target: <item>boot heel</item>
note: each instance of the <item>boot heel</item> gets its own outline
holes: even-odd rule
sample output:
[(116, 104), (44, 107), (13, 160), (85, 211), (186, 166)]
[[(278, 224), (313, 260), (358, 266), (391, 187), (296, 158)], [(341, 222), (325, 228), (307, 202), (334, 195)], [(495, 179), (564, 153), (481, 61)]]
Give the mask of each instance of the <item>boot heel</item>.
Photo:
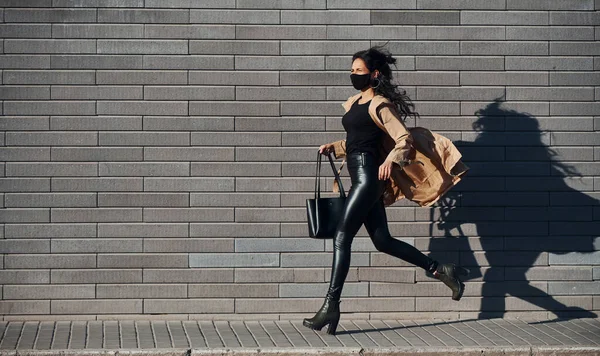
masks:
[(339, 322), (339, 318), (335, 318), (337, 319), (332, 320), (328, 326), (327, 330), (327, 334), (334, 335), (335, 335), (337, 327)]

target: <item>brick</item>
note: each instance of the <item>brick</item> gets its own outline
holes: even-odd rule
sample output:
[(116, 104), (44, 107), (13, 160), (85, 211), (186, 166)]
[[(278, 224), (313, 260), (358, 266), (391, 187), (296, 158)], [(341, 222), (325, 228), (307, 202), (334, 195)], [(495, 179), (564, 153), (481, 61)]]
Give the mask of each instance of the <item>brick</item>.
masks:
[(33, 146), (46, 146), (55, 144), (67, 146), (96, 145), (97, 143), (97, 134), (94, 132), (68, 132), (52, 131), (54, 132), (42, 131), (37, 132), (31, 131), (25, 131), (23, 132), (16, 131), (6, 133), (6, 145)]
[(506, 0), (506, 9), (518, 9), (523, 10), (527, 9), (532, 10), (594, 10), (594, 2), (591, 0), (559, 0), (561, 1), (554, 0), (541, 2), (534, 0)]
[[(351, 59), (346, 56), (333, 56), (326, 56), (325, 59), (326, 60), (325, 69), (334, 70), (348, 70), (351, 66)], [(394, 55), (394, 57), (397, 61), (394, 65), (394, 70), (396, 67), (400, 70), (415, 70), (415, 60), (414, 56), (400, 56)], [(344, 100), (353, 94), (355, 89), (331, 87), (327, 88), (329, 93), (328, 99), (337, 99)], [(348, 89), (347, 93), (342, 89)], [(405, 87), (404, 89), (410, 89)]]
[[(167, 160), (172, 161), (193, 161), (197, 160), (210, 161), (233, 161), (234, 157), (234, 153), (233, 148), (221, 147), (146, 147), (144, 151), (144, 159), (147, 161), (155, 161), (153, 160), (163, 161)], [(183, 167), (181, 172), (189, 172), (189, 170), (184, 170)], [(181, 174), (185, 176), (189, 174)]]
[(180, 268), (187, 267), (188, 263), (188, 259), (187, 254), (155, 254), (143, 253), (127, 254), (97, 254), (97, 267), (102, 268)]
[(291, 178), (287, 177), (279, 178), (242, 178), (236, 178), (236, 191), (255, 192), (271, 192), (299, 191), (314, 192), (314, 178)]
[(74, 71), (52, 70), (4, 70), (3, 83), (6, 84), (33, 84), (37, 85), (44, 84), (94, 84), (95, 80), (95, 75), (94, 71)]
[[(298, 284), (287, 284), (283, 283), (279, 285), (279, 293), (281, 298), (291, 298), (300, 296), (305, 297), (321, 297), (326, 295), (329, 285), (329, 283), (314, 283), (310, 284), (306, 283)], [(368, 296), (369, 284), (367, 283), (345, 283), (342, 292), (341, 297), (345, 298), (358, 297), (364, 297)]]
[[(296, 253), (281, 253), (281, 267), (303, 267), (309, 265), (313, 267), (330, 267), (331, 265), (332, 253)], [(353, 253), (352, 256), (351, 266), (357, 267), (369, 265), (369, 253)]]
[(466, 27), (454, 26), (418, 26), (416, 36), (417, 39), (430, 40), (441, 40), (445, 39), (450, 40), (505, 40), (505, 30), (503, 26), (470, 26)]
[(459, 11), (387, 11), (371, 10), (371, 24), (378, 25), (384, 25), (401, 24), (405, 25), (412, 24), (417, 25), (440, 24), (449, 24), (460, 24)]
[(304, 251), (323, 251), (324, 249), (322, 241), (306, 239), (307, 240), (274, 238), (263, 238), (257, 239), (254, 238), (250, 239), (236, 239), (235, 244), (235, 252), (276, 252), (281, 251), (281, 252)]
[(507, 56), (526, 55), (550, 55), (548, 42), (530, 41), (469, 41), (467, 42), (461, 43), (460, 54), (463, 55), (503, 55)]
[[(416, 69), (421, 70), (504, 70), (504, 58), (500, 57), (484, 56), (471, 57), (467, 56), (462, 56), (458, 57), (454, 56), (435, 56), (427, 57), (418, 56), (416, 59)], [(417, 90), (424, 90), (428, 88), (417, 88)]]
[(4, 85), (0, 90), (0, 98), (6, 100), (6, 99), (21, 100), (26, 100), (30, 99), (34, 100), (39, 99), (43, 100), (46, 99), (50, 99), (50, 86), (20, 86)]
[(569, 56), (577, 55), (575, 56), (588, 55), (596, 55), (596, 56), (600, 54), (600, 47), (597, 42), (577, 41), (579, 42), (551, 42), (549, 54), (552, 55), (559, 56), (564, 55)]
[(4, 161), (46, 161), (50, 160), (50, 147), (0, 147), (0, 158)]
[(159, 132), (146, 131), (142, 132), (100, 132), (98, 139), (98, 144), (102, 146), (120, 146), (125, 142), (129, 145), (145, 146), (149, 145), (164, 146), (168, 146), (189, 145), (189, 134), (184, 132)]
[(280, 11), (276, 10), (199, 10), (191, 9), (189, 16), (189, 23), (210, 23), (214, 24), (221, 23), (233, 23), (237, 25), (248, 24), (280, 24)]
[(187, 224), (181, 223), (131, 223), (127, 224), (117, 223), (98, 223), (98, 237), (115, 238), (138, 237), (150, 238), (155, 237), (159, 237), (163, 238), (168, 237), (188, 237), (188, 228)]
[(144, 86), (144, 99), (149, 100), (229, 100), (233, 100), (235, 96), (234, 91), (234, 87), (216, 87), (218, 88), (203, 86)]
[(145, 116), (143, 119), (143, 126), (146, 130), (175, 131), (232, 131), (234, 128), (234, 121), (233, 117), (188, 117), (190, 116), (176, 117), (150, 116)]
[[(347, 74), (337, 72), (325, 72), (325, 73), (314, 71), (299, 71), (295, 72), (291, 71), (285, 71), (281, 73), (281, 85), (286, 86), (297, 86), (302, 85), (306, 86), (329, 85), (349, 85), (349, 78)], [(337, 103), (341, 111), (341, 104)]]
[(143, 0), (93, 0), (54, 0), (53, 5), (55, 7), (143, 7)]
[(2, 239), (0, 242), (0, 252), (7, 254), (32, 253), (50, 253), (50, 241), (45, 239), (44, 240), (34, 239), (29, 240), (23, 239)]
[(234, 221), (234, 209), (228, 208), (144, 208), (144, 221), (149, 222), (201, 222)]
[(29, 270), (25, 269), (23, 270), (4, 270), (0, 271), (0, 282), (2, 285), (11, 284), (48, 284), (50, 281), (50, 270)]
[(91, 240), (79, 239), (75, 240), (71, 239), (66, 239), (62, 240), (58, 239), (53, 239), (51, 242), (51, 248), (53, 253), (111, 253), (142, 252), (142, 239), (94, 239), (89, 239)]
[(110, 147), (70, 148), (66, 147), (62, 148), (56, 148), (52, 147), (52, 156), (54, 160), (61, 161), (138, 161), (142, 161), (142, 148), (132, 148)]
[(588, 267), (574, 267), (553, 266), (549, 267), (504, 267), (505, 280), (526, 280), (531, 281), (535, 280), (546, 281), (566, 281), (583, 280), (588, 281), (592, 280), (592, 270)]
[[(120, 193), (98, 193), (98, 206), (128, 206), (151, 207), (155, 206), (174, 207), (188, 206), (189, 194), (187, 193), (150, 193), (152, 192), (137, 193), (129, 192), (136, 189), (116, 189), (101, 189), (104, 190), (123, 190), (126, 192)], [(136, 184), (141, 187), (143, 183), (140, 179), (135, 179)], [(143, 190), (143, 186), (142, 188), (136, 190)], [(124, 178), (128, 180), (132, 178)]]
[(172, 56), (168, 55), (144, 55), (144, 68), (149, 69), (196, 69), (200, 68), (205, 69), (234, 69), (234, 58), (231, 56), (207, 56), (185, 55), (176, 55)]
[(325, 130), (325, 117), (299, 117), (282, 116), (275, 118), (245, 117), (235, 117), (235, 126), (237, 130), (244, 131), (320, 131)]
[(467, 11), (460, 11), (460, 24), (463, 25), (548, 25), (548, 12), (542, 11)]
[(191, 176), (236, 176), (234, 177), (243, 176), (281, 176), (281, 164), (277, 163), (262, 163), (260, 164), (243, 162), (229, 163), (201, 163), (191, 162)]
[(225, 179), (221, 178), (216, 178), (194, 177), (190, 178), (178, 177), (171, 178), (145, 178), (145, 191), (206, 191), (234, 191), (234, 179), (232, 178)]
[(369, 11), (343, 10), (345, 11), (330, 10), (305, 10), (301, 11), (287, 10), (281, 10), (281, 24), (325, 24), (329, 25), (334, 24), (350, 24), (357, 25), (370, 23), (370, 18)]
[(96, 255), (92, 254), (80, 254), (76, 255), (68, 254), (56, 254), (37, 254), (33, 255), (21, 254), (10, 254), (5, 257), (5, 268), (10, 269), (21, 269), (58, 268), (92, 268), (96, 267)]
[(183, 252), (198, 251), (215, 253), (213, 252), (234, 252), (234, 246), (233, 239), (194, 239), (190, 238), (176, 239), (171, 238), (167, 239), (148, 239), (144, 241), (144, 252), (155, 252), (166, 253)]
[(323, 298), (306, 299), (294, 298), (295, 299), (287, 298), (247, 298), (235, 298), (235, 309), (236, 313), (279, 313), (302, 312), (309, 310), (317, 310), (323, 302)]
[(590, 72), (550, 72), (549, 74), (551, 86), (574, 86), (591, 85), (595, 85), (600, 78), (600, 73)]
[(189, 71), (189, 84), (193, 85), (194, 84), (208, 85), (212, 84), (219, 85), (279, 85), (279, 72), (274, 71), (266, 72), (240, 71)]
[(122, 54), (188, 54), (188, 42), (184, 40), (174, 40), (97, 40), (97, 53)]
[(143, 178), (53, 178), (52, 183), (52, 191), (88, 191), (92, 192), (113, 191), (111, 192), (120, 191), (128, 192), (133, 191), (143, 191)]
[(566, 25), (570, 26), (577, 25), (600, 25), (600, 14), (596, 11), (584, 11), (580, 12), (576, 11), (550, 11), (549, 14), (549, 25)]
[(304, 26), (282, 25), (283, 26), (273, 25), (237, 25), (235, 31), (235, 38), (238, 39), (301, 39), (309, 38), (314, 39), (327, 39), (327, 31), (325, 26), (316, 26), (312, 25)]
[[(518, 112), (524, 112), (528, 113), (532, 115), (541, 116), (549, 116), (548, 102), (539, 102), (517, 101), (506, 101), (503, 105), (504, 110), (510, 110)], [(485, 103), (477, 102), (460, 102), (460, 112), (463, 113), (473, 114), (477, 113), (480, 109), (486, 105)]]
[(220, 223), (216, 224), (210, 223), (190, 223), (190, 237), (210, 237), (214, 238), (219, 237), (280, 237), (280, 232), (279, 223)]
[(0, 212), (0, 220), (6, 223), (32, 223), (49, 222), (49, 209), (37, 209), (15, 208), (6, 208)]
[(98, 71), (96, 81), (97, 84), (126, 84), (130, 85), (141, 84), (148, 85), (171, 84), (187, 84), (187, 73), (184, 71)]
[(274, 267), (279, 266), (280, 262), (279, 254), (275, 253), (204, 253), (189, 253), (189, 267), (208, 267), (212, 268), (217, 267), (254, 267), (258, 266), (265, 267)]
[(190, 206), (251, 206), (280, 206), (280, 195), (276, 193), (267, 194), (263, 193), (248, 193), (237, 192), (233, 193), (190, 193)]
[[(550, 102), (550, 115), (574, 115), (589, 116), (594, 115), (598, 113), (600, 109), (600, 102), (587, 102), (583, 103), (569, 102)], [(596, 142), (599, 140), (597, 138), (592, 142)]]
[[(108, 55), (105, 54), (101, 55), (51, 55), (51, 68), (68, 69), (93, 69), (97, 70), (106, 69), (118, 68), (121, 70), (142, 68), (142, 55)], [(103, 84), (99, 79), (101, 78), (99, 70), (96, 74), (96, 84)]]
[(101, 101), (97, 103), (97, 113), (103, 115), (167, 115), (187, 115), (188, 111), (188, 103), (184, 101), (110, 101)]
[(83, 193), (79, 194), (75, 193), (50, 193), (46, 194), (42, 193), (5, 193), (5, 207), (75, 207), (88, 207), (96, 205), (96, 198), (94, 193)]
[(0, 24), (0, 36), (3, 38), (51, 38), (51, 24)]
[(244, 284), (240, 283), (232, 284), (221, 284), (207, 284), (189, 285), (188, 297), (193, 298), (268, 298), (279, 297), (278, 284)]
[(350, 42), (346, 41), (290, 41), (282, 40), (280, 46), (280, 55), (340, 55), (344, 54), (349, 55), (369, 47), (369, 41), (354, 41)]
[(240, 0), (236, 2), (236, 8), (244, 8), (279, 9), (324, 9), (327, 7), (332, 8), (326, 4), (326, 0), (312, 0), (299, 2), (292, 0)]
[(50, 55), (16, 55), (4, 54), (0, 59), (0, 68), (12, 68), (16, 69), (29, 68), (33, 69), (44, 68), (50, 68)]
[(495, 9), (504, 10), (506, 5), (505, 6), (506, 0), (458, 0), (460, 1), (452, 0), (418, 0), (416, 9), (460, 9), (458, 10), (467, 9)]
[(360, 38), (373, 39), (416, 39), (417, 29), (413, 26), (342, 26), (332, 25), (327, 27), (327, 39), (354, 39), (358, 37)]
[(149, 283), (215, 283), (217, 282), (222, 283), (233, 282), (234, 270), (233, 268), (221, 268), (199, 269), (184, 268), (186, 269), (143, 269), (144, 282)]
[(101, 23), (178, 23), (189, 23), (189, 10), (177, 9), (178, 10), (164, 9), (159, 10), (151, 9), (98, 9), (98, 22)]
[(506, 90), (506, 100), (537, 100), (560, 101), (594, 101), (594, 93), (592, 88), (576, 87), (567, 88), (561, 87), (560, 88), (554, 87), (508, 87)]
[(191, 0), (145, 0), (144, 3), (145, 7), (150, 8), (158, 7), (161, 8), (227, 8), (236, 8), (236, 0), (206, 0), (201, 3)]
[(51, 221), (54, 222), (142, 222), (142, 209), (118, 208), (56, 208), (51, 210)]
[(553, 302), (563, 304), (565, 309), (576, 307), (587, 310), (590, 310), (592, 306), (592, 296), (582, 296), (548, 296), (546, 297), (540, 297), (528, 298), (524, 300), (520, 298), (510, 297), (506, 297), (506, 307), (516, 311), (521, 310), (547, 310), (543, 306)]
[(324, 59), (320, 56), (282, 56), (278, 57), (272, 56), (236, 56), (235, 64), (236, 69), (245, 70), (320, 70), (324, 69)]
[(236, 38), (235, 26), (231, 25), (146, 25), (144, 36), (147, 38), (168, 38), (183, 39), (187, 38), (192, 39), (231, 39)]
[(50, 176), (54, 177), (65, 176), (97, 176), (98, 168), (97, 163), (9, 163), (6, 168), (6, 176), (18, 176), (22, 177), (33, 176), (42, 176), (46, 177)]
[(96, 40), (50, 39), (6, 39), (4, 42), (4, 53), (37, 53), (44, 54), (48, 53), (52, 54), (79, 53), (96, 53)]
[(295, 271), (292, 269), (284, 269), (280, 268), (276, 269), (262, 268), (235, 268), (235, 282), (238, 283), (251, 282), (255, 283), (258, 282), (271, 283), (294, 282), (294, 275)]
[(223, 55), (231, 55), (235, 54), (240, 55), (279, 55), (279, 41), (261, 40), (263, 41), (241, 40), (190, 40), (189, 45), (189, 54), (196, 54)]
[(90, 38), (94, 39), (101, 38), (144, 38), (144, 29), (143, 25), (115, 25), (93, 24), (52, 24), (52, 38)]
[(537, 86), (548, 85), (548, 74), (543, 72), (521, 72), (517, 71), (513, 72), (512, 71), (498, 72), (480, 72), (474, 71), (464, 72), (460, 72), (460, 85), (467, 85), (524, 85)]
[(113, 100), (120, 99), (124, 100), (131, 99), (144, 99), (143, 88), (140, 86), (61, 86), (57, 85), (52, 87), (52, 99), (63, 99), (67, 100), (72, 99), (78, 99), (82, 100), (89, 99), (96, 99), (100, 100), (113, 99)]
[(189, 101), (189, 113), (192, 115), (226, 115), (269, 116), (278, 116), (280, 113), (279, 109), (280, 105), (279, 102), (270, 102), (264, 101), (260, 102), (254, 101), (232, 101), (228, 102), (206, 101)]
[(593, 27), (555, 26), (548, 27), (538, 26), (533, 27), (525, 26), (511, 26), (506, 29), (506, 40), (542, 40), (557, 41), (580, 40), (594, 40), (594, 31)]
[(50, 314), (50, 300), (44, 301), (0, 301), (0, 313), (8, 315), (14, 314), (19, 315), (27, 314), (36, 315), (43, 315)]
[(92, 283), (96, 284), (107, 283), (138, 283), (142, 281), (142, 270), (128, 269), (82, 269), (78, 270), (62, 269), (54, 269), (50, 271), (52, 283), (60, 283), (64, 284), (71, 283)]
[(4, 298), (9, 300), (14, 299), (22, 300), (33, 299), (89, 299), (95, 297), (95, 285), (68, 285), (68, 289), (66, 285), (59, 285), (37, 286), (33, 285), (31, 286), (4, 286)]
[(212, 146), (279, 146), (281, 143), (281, 133), (262, 133), (252, 132), (246, 133), (242, 132), (228, 133), (220, 133), (214, 132), (210, 133), (196, 132), (191, 132), (191, 145)]
[(327, 115), (334, 115), (343, 113), (343, 109), (338, 102), (324, 101), (320, 102), (316, 102), (312, 101), (308, 106), (308, 102), (296, 101), (282, 101), (280, 105), (281, 105), (281, 111), (282, 115), (306, 115), (311, 116), (318, 115), (319, 113)]
[(8, 224), (4, 227), (5, 231), (5, 238), (86, 238), (96, 237), (96, 224), (67, 224), (53, 223), (51, 224)]
[(187, 286), (184, 284), (132, 284), (125, 285), (113, 284), (103, 284), (97, 286), (97, 293), (96, 298), (101, 299), (107, 299), (111, 298), (118, 299), (143, 298), (183, 298), (187, 297)]
[(82, 23), (96, 22), (96, 9), (70, 9), (5, 9), (4, 14), (4, 22), (44, 22), (48, 23), (61, 22), (84, 22)]
[(180, 163), (156, 162), (157, 163), (147, 162), (105, 163), (100, 162), (98, 168), (98, 174), (101, 176), (133, 176), (137, 177), (148, 176), (189, 176), (189, 163), (184, 162)]
[(293, 209), (289, 208), (284, 209), (278, 208), (243, 208), (241, 207), (236, 209), (236, 221), (241, 222), (266, 222), (273, 221), (271, 222), (282, 221), (304, 221), (306, 218), (306, 209), (304, 208)]
[(143, 313), (142, 303), (142, 299), (131, 299), (125, 300), (111, 299), (97, 299), (93, 300), (55, 300), (51, 301), (51, 309), (53, 314), (139, 314)]
[[(580, 57), (529, 57), (525, 56), (513, 57), (505, 57), (506, 70), (512, 71), (517, 70), (567, 70), (571, 71), (580, 70), (593, 70), (593, 63), (592, 58)], [(563, 73), (550, 73), (551, 76)]]
[(4, 109), (3, 113), (7, 115), (91, 115), (96, 114), (95, 101), (45, 101), (44, 100), (27, 102), (23, 101), (4, 101)]
[(167, 313), (172, 314), (197, 313), (199, 314), (208, 313), (234, 313), (234, 299), (228, 299), (220, 298), (218, 299), (150, 299), (144, 301), (144, 313), (159, 313), (163, 314)]

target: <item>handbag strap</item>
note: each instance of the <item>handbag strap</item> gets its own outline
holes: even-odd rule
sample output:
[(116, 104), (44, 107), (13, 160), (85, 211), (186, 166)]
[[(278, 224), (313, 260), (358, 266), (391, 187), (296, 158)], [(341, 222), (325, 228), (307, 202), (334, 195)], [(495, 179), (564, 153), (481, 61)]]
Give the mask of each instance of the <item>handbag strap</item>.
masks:
[[(322, 154), (319, 152), (317, 152), (317, 160), (315, 180), (315, 199), (320, 198), (320, 190), (321, 190), (320, 186)], [(335, 165), (333, 161), (332, 155), (331, 151), (328, 156), (334, 175), (339, 187), (340, 197), (345, 198), (346, 196), (342, 183), (339, 173), (341, 170), (341, 166), (339, 171), (335, 170)], [(343, 162), (342, 165), (343, 168)]]
[[(334, 162), (332, 157), (333, 153), (331, 151), (328, 156), (334, 175), (339, 187), (340, 197), (345, 198), (346, 196), (342, 183), (339, 173), (340, 171), (341, 173), (341, 166), (339, 171), (336, 170)], [(343, 164), (342, 162), (342, 166), (343, 168)]]

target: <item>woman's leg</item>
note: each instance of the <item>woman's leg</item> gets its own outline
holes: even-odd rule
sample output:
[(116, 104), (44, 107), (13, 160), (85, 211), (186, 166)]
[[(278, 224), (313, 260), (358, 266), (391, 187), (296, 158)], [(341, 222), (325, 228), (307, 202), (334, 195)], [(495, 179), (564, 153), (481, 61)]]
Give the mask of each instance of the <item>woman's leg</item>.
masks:
[(379, 199), (372, 207), (369, 212), (364, 223), (370, 237), (374, 245), (378, 251), (383, 252), (396, 257), (420, 267), (428, 271), (432, 272), (436, 269), (438, 262), (423, 253), (413, 246), (403, 241), (393, 238), (389, 232), (386, 214), (383, 199)]
[(369, 211), (379, 196), (380, 186), (377, 180), (377, 168), (374, 162), (368, 162), (363, 166), (352, 167), (350, 163), (348, 168), (352, 177), (353, 183), (346, 200), (344, 212), (338, 224), (334, 238), (334, 251), (329, 290), (327, 294), (330, 299), (335, 300), (339, 300), (341, 295), (342, 289), (349, 270), (351, 255), (351, 245), (354, 237), (360, 228), (366, 218)]
[(383, 200), (379, 199), (370, 210), (364, 223), (367, 230), (377, 250), (391, 255), (406, 261), (422, 268), (432, 273), (434, 277), (440, 280), (452, 290), (452, 299), (458, 301), (462, 297), (465, 285), (460, 279), (459, 275), (469, 275), (469, 270), (451, 263), (440, 264), (435, 260), (424, 254), (413, 246), (402, 241), (395, 239), (390, 235), (387, 224), (387, 219)]

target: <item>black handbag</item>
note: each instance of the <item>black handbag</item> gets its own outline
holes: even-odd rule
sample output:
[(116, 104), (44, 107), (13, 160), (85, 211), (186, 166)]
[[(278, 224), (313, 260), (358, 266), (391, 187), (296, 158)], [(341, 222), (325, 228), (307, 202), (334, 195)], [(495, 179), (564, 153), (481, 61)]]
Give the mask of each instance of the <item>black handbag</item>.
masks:
[(339, 175), (335, 168), (331, 152), (330, 151), (328, 157), (337, 182), (339, 186), (339, 197), (321, 197), (320, 192), (320, 175), (322, 154), (318, 152), (318, 156), (315, 183), (315, 196), (306, 200), (307, 216), (309, 234), (310, 238), (325, 239), (333, 238), (339, 221), (343, 215), (346, 199), (346, 195)]

